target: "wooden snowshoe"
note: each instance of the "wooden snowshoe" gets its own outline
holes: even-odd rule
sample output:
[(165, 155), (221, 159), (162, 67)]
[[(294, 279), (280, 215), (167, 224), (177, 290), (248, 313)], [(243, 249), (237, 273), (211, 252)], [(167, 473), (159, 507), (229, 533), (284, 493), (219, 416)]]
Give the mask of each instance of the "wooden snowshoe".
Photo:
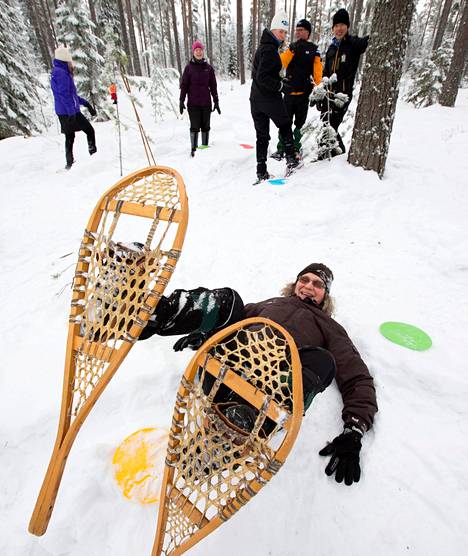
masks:
[(229, 327), (210, 338), (197, 352), (188, 366), (181, 381), (177, 396), (169, 439), (165, 470), (161, 492), (157, 530), (152, 556), (175, 556), (185, 552), (227, 520), (254, 496), (282, 466), (293, 445), (301, 425), (303, 410), (302, 375), (298, 351), (292, 337), (278, 324), (263, 318), (249, 318)]
[(135, 172), (122, 179), (102, 196), (92, 214), (81, 243), (74, 279), (69, 324), (61, 410), (56, 442), (29, 526), (29, 532), (41, 536), (46, 531), (69, 452), (79, 430), (89, 412), (136, 341), (157, 304), (173, 272), (182, 248), (188, 220), (188, 204), (183, 179), (176, 171), (167, 167), (153, 166)]

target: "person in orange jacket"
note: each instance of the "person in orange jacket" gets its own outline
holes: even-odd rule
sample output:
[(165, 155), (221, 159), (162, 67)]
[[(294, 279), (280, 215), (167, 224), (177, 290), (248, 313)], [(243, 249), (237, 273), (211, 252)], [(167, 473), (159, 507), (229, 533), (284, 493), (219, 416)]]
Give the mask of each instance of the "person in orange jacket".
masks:
[[(291, 123), (295, 126), (293, 133), (294, 137), (294, 146), (296, 153), (300, 156), (301, 148), (302, 128), (306, 122), (309, 105), (309, 96), (312, 91), (314, 84), (319, 84), (322, 79), (322, 65), (319, 51), (317, 45), (309, 40), (311, 32), (311, 23), (304, 18), (296, 23), (295, 35), (296, 41), (291, 43), (288, 49), (280, 54), (282, 65), (286, 70), (286, 78), (292, 86), (292, 91), (284, 94), (284, 100)], [(277, 149), (270, 157), (280, 161), (284, 156), (284, 145), (280, 134)]]

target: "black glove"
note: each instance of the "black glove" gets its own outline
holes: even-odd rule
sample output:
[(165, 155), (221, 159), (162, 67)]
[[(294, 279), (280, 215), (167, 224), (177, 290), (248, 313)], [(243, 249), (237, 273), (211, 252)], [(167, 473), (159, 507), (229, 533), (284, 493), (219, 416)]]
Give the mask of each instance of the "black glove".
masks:
[(194, 332), (177, 340), (173, 347), (174, 351), (181, 351), (187, 347), (193, 349), (191, 350), (196, 350), (200, 348), (202, 344), (206, 341), (210, 335), (208, 332)]
[(181, 100), (179, 106), (180, 114), (182, 115), (185, 108), (185, 105), (184, 101)]
[(213, 106), (212, 112), (217, 111), (220, 116), (221, 114), (221, 113), (219, 105), (219, 101), (215, 101), (214, 104), (214, 108)]
[(281, 86), (280, 92), (287, 94), (293, 92), (293, 88), (288, 79), (284, 78), (283, 80), (282, 78), (282, 88)]
[(318, 455), (325, 456), (332, 456), (324, 472), (330, 477), (334, 472), (336, 482), (340, 483), (344, 481), (347, 486), (351, 485), (355, 482), (359, 482), (361, 473), (360, 464), (360, 456), (362, 433), (357, 431), (356, 428), (351, 428), (345, 427), (343, 433), (338, 436), (330, 443), (321, 450)]
[(87, 107), (89, 112), (91, 116), (91, 117), (95, 117), (97, 114), (96, 109), (92, 106), (89, 104)]

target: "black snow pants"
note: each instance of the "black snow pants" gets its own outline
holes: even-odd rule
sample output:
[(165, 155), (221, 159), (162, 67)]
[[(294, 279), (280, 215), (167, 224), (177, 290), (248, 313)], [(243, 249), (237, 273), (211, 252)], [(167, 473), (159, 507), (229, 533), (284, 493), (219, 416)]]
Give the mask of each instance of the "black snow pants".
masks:
[(82, 131), (87, 135), (88, 149), (93, 149), (95, 146), (95, 132), (92, 125), (82, 113), (78, 113), (74, 116), (58, 115), (61, 125), (61, 132), (65, 134), (65, 149), (67, 165), (71, 165), (74, 161), (73, 156), (73, 148), (75, 137), (75, 132)]
[(283, 100), (281, 97), (268, 99), (258, 99), (250, 100), (251, 106), (251, 114), (253, 119), (256, 132), (256, 146), (257, 166), (266, 165), (270, 137), (269, 133), (271, 119), (279, 130), (279, 132), (283, 139), (285, 151), (288, 156), (294, 156), (293, 136), (289, 117)]
[(210, 129), (211, 106), (204, 107), (188, 106), (188, 110), (190, 121), (190, 132), (199, 132), (200, 130), (203, 132), (208, 132)]

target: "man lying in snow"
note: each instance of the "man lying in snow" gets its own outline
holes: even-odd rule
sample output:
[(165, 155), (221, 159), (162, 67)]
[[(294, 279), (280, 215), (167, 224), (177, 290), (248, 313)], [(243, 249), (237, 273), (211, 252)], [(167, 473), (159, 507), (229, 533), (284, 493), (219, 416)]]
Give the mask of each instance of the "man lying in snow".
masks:
[[(295, 280), (282, 289), (282, 296), (255, 303), (244, 305), (238, 293), (230, 288), (182, 290), (176, 290), (168, 297), (163, 296), (150, 320), (140, 336), (141, 341), (155, 334), (164, 336), (169, 335), (186, 334), (173, 345), (176, 351), (189, 347), (196, 350), (213, 334), (245, 318), (254, 317), (268, 318), (284, 327), (292, 336), (299, 350), (302, 365), (304, 404), (304, 410), (308, 409), (315, 395), (325, 389), (335, 377), (343, 399), (342, 417), (344, 422), (344, 431), (318, 453), (324, 456), (332, 456), (324, 472), (329, 476), (334, 474), (337, 482), (349, 485), (360, 480), (360, 455), (362, 435), (372, 426), (377, 407), (375, 390), (372, 376), (343, 327), (331, 318), (333, 311), (333, 298), (329, 295), (334, 273), (322, 263), (312, 263), (299, 272)], [(244, 405), (231, 413), (240, 428), (244, 422), (249, 422), (248, 407)]]

